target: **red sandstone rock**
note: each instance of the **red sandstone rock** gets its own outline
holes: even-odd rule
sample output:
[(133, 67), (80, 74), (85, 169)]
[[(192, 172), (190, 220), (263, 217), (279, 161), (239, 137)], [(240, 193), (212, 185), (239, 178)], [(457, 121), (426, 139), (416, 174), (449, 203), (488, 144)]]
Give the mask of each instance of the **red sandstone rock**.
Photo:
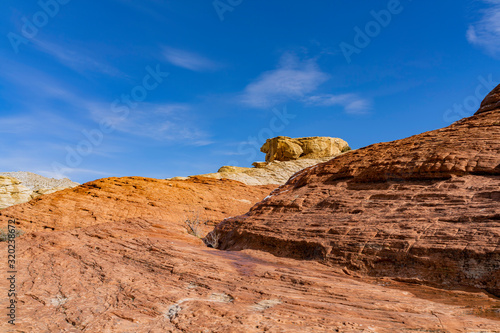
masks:
[(500, 85), (498, 85), (493, 91), (488, 94), (481, 104), (480, 109), (475, 113), (476, 115), (482, 113), (495, 110), (499, 110), (500, 108)]
[[(178, 232), (175, 226), (137, 219), (105, 223), (67, 231), (49, 231), (27, 234), (18, 240), (18, 264), (17, 283), (19, 295), (17, 332), (154, 332), (381, 332), (498, 332), (499, 323), (497, 310), (500, 302), (479, 292), (445, 291), (383, 279), (362, 279), (354, 277), (352, 272), (326, 266), (316, 262), (280, 258), (258, 251), (227, 252), (208, 248), (195, 238)], [(6, 249), (4, 241), (0, 246), (0, 261), (6, 263)], [(0, 323), (0, 331), (7, 332), (9, 325), (3, 319)], [(0, 290), (7, 290), (7, 279), (1, 278)], [(5, 310), (7, 298), (0, 297), (0, 307)]]
[(8, 219), (15, 218), (20, 229), (24, 231), (45, 230), (65, 230), (134, 218), (140, 218), (145, 220), (168, 221), (169, 225), (182, 229), (184, 220), (190, 216), (198, 214), (200, 218), (212, 221), (219, 221), (225, 217), (238, 215), (245, 212), (254, 204), (266, 196), (276, 186), (248, 186), (236, 181), (224, 180), (218, 180), (196, 177), (186, 181), (175, 181), (136, 177), (99, 179), (82, 185), (37, 198), (27, 203), (14, 206), (0, 211), (0, 223), (6, 225)]
[(482, 111), (445, 128), (420, 134), (406, 139), (373, 145), (344, 154), (329, 161), (303, 170), (244, 215), (224, 221), (214, 231), (222, 236), (220, 248), (226, 250), (259, 249), (279, 256), (320, 261), (327, 265), (347, 268), (367, 275), (406, 278), (449, 287), (471, 286), (484, 289), (500, 297), (500, 109), (490, 106), (497, 105), (500, 98), (497, 87), (485, 100)]

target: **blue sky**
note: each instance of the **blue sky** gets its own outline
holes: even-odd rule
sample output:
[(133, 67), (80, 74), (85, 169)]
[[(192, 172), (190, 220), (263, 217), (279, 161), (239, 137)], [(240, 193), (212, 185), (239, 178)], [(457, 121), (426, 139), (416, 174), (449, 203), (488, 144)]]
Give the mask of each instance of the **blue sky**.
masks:
[(159, 1), (103, 0), (98, 3), (79, 0), (5, 1), (1, 3), (0, 84), (0, 171), (29, 171), (56, 177), (66, 176), (80, 182), (111, 176), (141, 176), (163, 178), (214, 172), (222, 165), (248, 166), (265, 158), (258, 150), (266, 138), (281, 135), (294, 137), (327, 136), (344, 138), (354, 148), (397, 139), (442, 127), (473, 113), (486, 93), (500, 82), (500, 0), (384, 1), (293, 1), (231, 0)]

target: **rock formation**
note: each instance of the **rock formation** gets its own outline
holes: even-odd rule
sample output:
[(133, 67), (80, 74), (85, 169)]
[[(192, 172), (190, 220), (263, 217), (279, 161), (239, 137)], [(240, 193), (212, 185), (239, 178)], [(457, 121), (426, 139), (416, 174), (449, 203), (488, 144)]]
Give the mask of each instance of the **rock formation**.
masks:
[[(292, 139), (292, 138), (281, 136), (267, 140), (260, 150), (266, 154), (266, 162), (257, 162), (253, 163), (254, 168), (249, 168), (229, 166), (224, 166), (219, 169), (217, 173), (204, 174), (199, 176), (218, 179), (229, 179), (239, 181), (249, 185), (266, 185), (270, 184), (281, 185), (285, 183), (293, 174), (305, 168), (327, 161), (336, 156), (350, 149), (347, 143), (342, 139), (326, 137), (312, 137)], [(188, 178), (175, 177), (179, 180)]]
[(224, 221), (214, 231), (222, 235), (220, 248), (226, 250), (259, 249), (280, 256), (301, 259), (315, 259), (330, 265), (367, 275), (403, 278), (449, 287), (479, 287), (500, 297), (500, 97), (498, 86), (485, 100), (476, 115), (457, 122), (448, 127), (392, 142), (376, 144), (344, 154), (327, 162), (303, 170), (244, 215)]
[(39, 175), (28, 172), (5, 172), (0, 174), (0, 209), (26, 202), (41, 195), (53, 193), (67, 188), (71, 188), (80, 184), (73, 182), (66, 178), (60, 179), (47, 178)]
[(200, 176), (209, 178), (222, 179), (229, 179), (241, 182), (248, 185), (270, 185), (268, 184), (280, 185), (284, 184), (295, 173), (305, 168), (330, 160), (332, 156), (328, 157), (315, 159), (303, 159), (292, 161), (288, 161), (258, 162), (253, 163), (254, 168), (250, 168), (226, 166), (220, 168), (217, 173), (205, 174)]
[(261, 148), (261, 152), (266, 153), (266, 162), (279, 161), (288, 161), (301, 159), (315, 159), (327, 157), (332, 157), (340, 154), (340, 153), (350, 149), (346, 141), (338, 138), (322, 137), (313, 137), (297, 138), (293, 139), (285, 136), (279, 136), (268, 140)]
[[(225, 252), (205, 247), (199, 239), (179, 232), (175, 222), (159, 216), (155, 219), (139, 218), (106, 223), (68, 231), (39, 232), (23, 235), (17, 242), (18, 265), (17, 269), (18, 315), (15, 328), (0, 320), (0, 331), (7, 332), (13, 328), (19, 332), (239, 332), (347, 332), (351, 333), (440, 332), (498, 332), (497, 308), (500, 302), (483, 294), (458, 291), (445, 291), (383, 279), (361, 279), (350, 276), (340, 270), (314, 262), (280, 258), (259, 251)], [(7, 248), (4, 242), (0, 242), (0, 261), (7, 263)], [(6, 310), (8, 297), (0, 297), (0, 307)], [(8, 290), (7, 279), (0, 280), (0, 290)]]
[(4, 208), (31, 200), (33, 192), (28, 188), (22, 185), (20, 181), (14, 178), (0, 175), (0, 209), (4, 209)]
[[(198, 238), (187, 234), (181, 219), (196, 209), (202, 209), (216, 220), (243, 212), (269, 192), (273, 186), (247, 186), (235, 181), (197, 178), (186, 181), (170, 181), (133, 177), (103, 179), (42, 197), (0, 212), (0, 221), (18, 216), (19, 229), (42, 231), (28, 233), (17, 240), (17, 305), (18, 317), (15, 330), (29, 332), (196, 332), (202, 330), (213, 332), (387, 332), (472, 331), (493, 332), (498, 325), (496, 311), (500, 302), (482, 294), (457, 291), (443, 291), (386, 279), (363, 279), (354, 276), (352, 272), (314, 262), (275, 257), (262, 251), (225, 252), (206, 247)], [(6, 242), (0, 242), (0, 261), (7, 262)], [(13, 329), (6, 321), (0, 321), (0, 331)], [(7, 279), (0, 279), (0, 289), (8, 290)], [(8, 298), (1, 297), (0, 306), (6, 309)]]
[(482, 113), (500, 109), (500, 85), (499, 85), (484, 99), (480, 106), (480, 108), (476, 113), (476, 115)]
[(188, 215), (201, 214), (201, 218), (208, 220), (219, 220), (224, 217), (237, 215), (246, 211), (255, 203), (259, 201), (269, 193), (276, 186), (262, 186), (250, 187), (235, 181), (200, 178), (193, 178), (188, 181), (171, 181), (148, 178), (134, 177), (117, 178), (113, 177), (89, 182), (74, 188), (64, 190), (37, 198), (29, 202), (0, 211), (0, 223), (6, 224), (7, 220), (15, 218), (23, 231), (50, 230), (68, 230), (103, 223), (107, 223), (135, 218), (146, 219), (152, 221), (175, 221), (179, 228), (183, 229), (182, 222)]
[(20, 181), (21, 181), (23, 185), (29, 188), (34, 191), (48, 191), (52, 189), (61, 188), (72, 188), (81, 184), (74, 182), (67, 178), (57, 179), (45, 177), (34, 173), (28, 172), (1, 172), (0, 176), (7, 176), (15, 178)]

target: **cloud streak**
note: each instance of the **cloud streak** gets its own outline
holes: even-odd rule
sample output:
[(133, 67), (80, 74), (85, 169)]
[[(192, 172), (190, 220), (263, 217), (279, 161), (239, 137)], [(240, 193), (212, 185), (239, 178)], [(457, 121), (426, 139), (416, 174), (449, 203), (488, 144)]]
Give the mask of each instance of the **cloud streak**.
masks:
[(357, 94), (341, 94), (339, 95), (326, 94), (322, 95), (309, 96), (303, 101), (309, 105), (326, 107), (333, 106), (339, 106), (343, 107), (346, 113), (353, 114), (363, 114), (367, 112), (371, 107), (371, 102), (368, 100), (358, 96)]
[(38, 50), (51, 56), (58, 60), (63, 65), (81, 73), (89, 71), (96, 72), (116, 77), (124, 77), (125, 75), (117, 69), (110, 65), (98, 60), (93, 56), (89, 54), (85, 48), (80, 47), (58, 44), (40, 40), (39, 39), (33, 41)]
[(301, 102), (308, 106), (317, 106), (321, 107), (338, 106), (343, 107), (346, 113), (357, 114), (364, 113), (372, 107), (370, 101), (355, 94), (322, 94), (317, 92), (318, 88), (324, 83), (329, 80), (330, 75), (321, 71), (314, 60), (309, 60), (301, 61), (294, 55), (287, 53), (281, 58), (279, 66), (274, 70), (265, 72), (247, 86), (239, 97), (239, 101), (243, 104), (249, 107), (261, 109), (271, 108), (277, 105), (291, 101), (296, 101)]
[(109, 106), (99, 104), (89, 105), (88, 108), (91, 112), (93, 120), (98, 122), (102, 119), (106, 119), (117, 131), (140, 137), (144, 137), (158, 141), (169, 143), (185, 143), (189, 145), (199, 146), (212, 143), (207, 139), (209, 135), (193, 122), (193, 115), (191, 106), (187, 104), (166, 103), (164, 104), (153, 104), (143, 103), (141, 106), (131, 111), (129, 115), (125, 117), (112, 112)]
[(496, 57), (500, 56), (500, 0), (481, 0), (489, 5), (489, 9), (483, 10), (481, 19), (473, 24), (469, 25), (466, 35), (467, 40), (473, 45), (477, 46), (485, 50), (489, 54)]
[(256, 80), (247, 86), (240, 98), (241, 102), (248, 106), (256, 108), (269, 108), (277, 104), (292, 100), (302, 99), (308, 94), (314, 91), (323, 83), (328, 80), (328, 75), (319, 70), (315, 62), (311, 60), (303, 62), (300, 62), (296, 57), (286, 54), (282, 59), (280, 64), (277, 69), (265, 72), (259, 76)]
[(219, 65), (211, 60), (200, 55), (183, 50), (173, 48), (169, 47), (165, 47), (163, 51), (163, 55), (167, 61), (176, 66), (187, 69), (193, 71), (201, 72), (206, 71), (212, 71), (218, 69)]

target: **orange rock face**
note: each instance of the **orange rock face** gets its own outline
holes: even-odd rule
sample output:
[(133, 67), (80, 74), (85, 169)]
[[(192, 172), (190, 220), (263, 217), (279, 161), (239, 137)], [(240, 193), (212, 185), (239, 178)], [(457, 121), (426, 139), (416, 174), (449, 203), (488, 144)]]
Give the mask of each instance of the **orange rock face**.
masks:
[[(199, 240), (164, 224), (134, 219), (107, 223), (66, 231), (47, 231), (28, 234), (17, 240), (18, 273), (17, 278), (18, 297), (16, 326), (12, 327), (3, 319), (0, 323), (0, 331), (8, 333), (10, 328), (17, 332), (154, 332), (357, 332), (498, 332), (499, 323), (497, 310), (500, 302), (479, 292), (446, 291), (382, 279), (360, 279), (334, 268), (316, 262), (277, 258), (265, 252), (249, 250), (230, 252), (208, 248)], [(6, 263), (6, 247), (3, 241), (0, 245), (0, 260)], [(0, 290), (7, 290), (7, 280), (2, 278), (0, 282)], [(0, 297), (0, 308), (7, 308), (6, 297)]]
[(464, 119), (448, 127), (392, 142), (376, 144), (344, 154), (330, 161), (301, 171), (245, 215), (226, 220), (217, 227), (216, 232), (222, 235), (221, 249), (228, 250), (255, 249), (264, 250), (279, 256), (301, 259), (313, 259), (368, 275), (404, 278), (450, 287), (477, 287), (500, 297), (500, 110), (497, 105), (500, 97), (497, 88), (486, 98), (482, 108), (475, 116)]
[(268, 194), (276, 186), (248, 186), (236, 181), (201, 178), (195, 178), (185, 181), (175, 181), (136, 177), (125, 177), (123, 178), (106, 178), (87, 183), (80, 186), (37, 198), (27, 203), (10, 207), (0, 211), (0, 222), (5, 226), (8, 219), (16, 219), (21, 230), (26, 231), (53, 230), (66, 230), (134, 218), (138, 218), (150, 221), (168, 221), (170, 228), (174, 225), (181, 228), (183, 220), (197, 214), (202, 220), (219, 221), (225, 217), (238, 215), (247, 211), (250, 207)]
[(498, 85), (483, 101), (481, 104), (480, 108), (476, 113), (476, 115), (481, 113), (500, 109), (500, 85)]

